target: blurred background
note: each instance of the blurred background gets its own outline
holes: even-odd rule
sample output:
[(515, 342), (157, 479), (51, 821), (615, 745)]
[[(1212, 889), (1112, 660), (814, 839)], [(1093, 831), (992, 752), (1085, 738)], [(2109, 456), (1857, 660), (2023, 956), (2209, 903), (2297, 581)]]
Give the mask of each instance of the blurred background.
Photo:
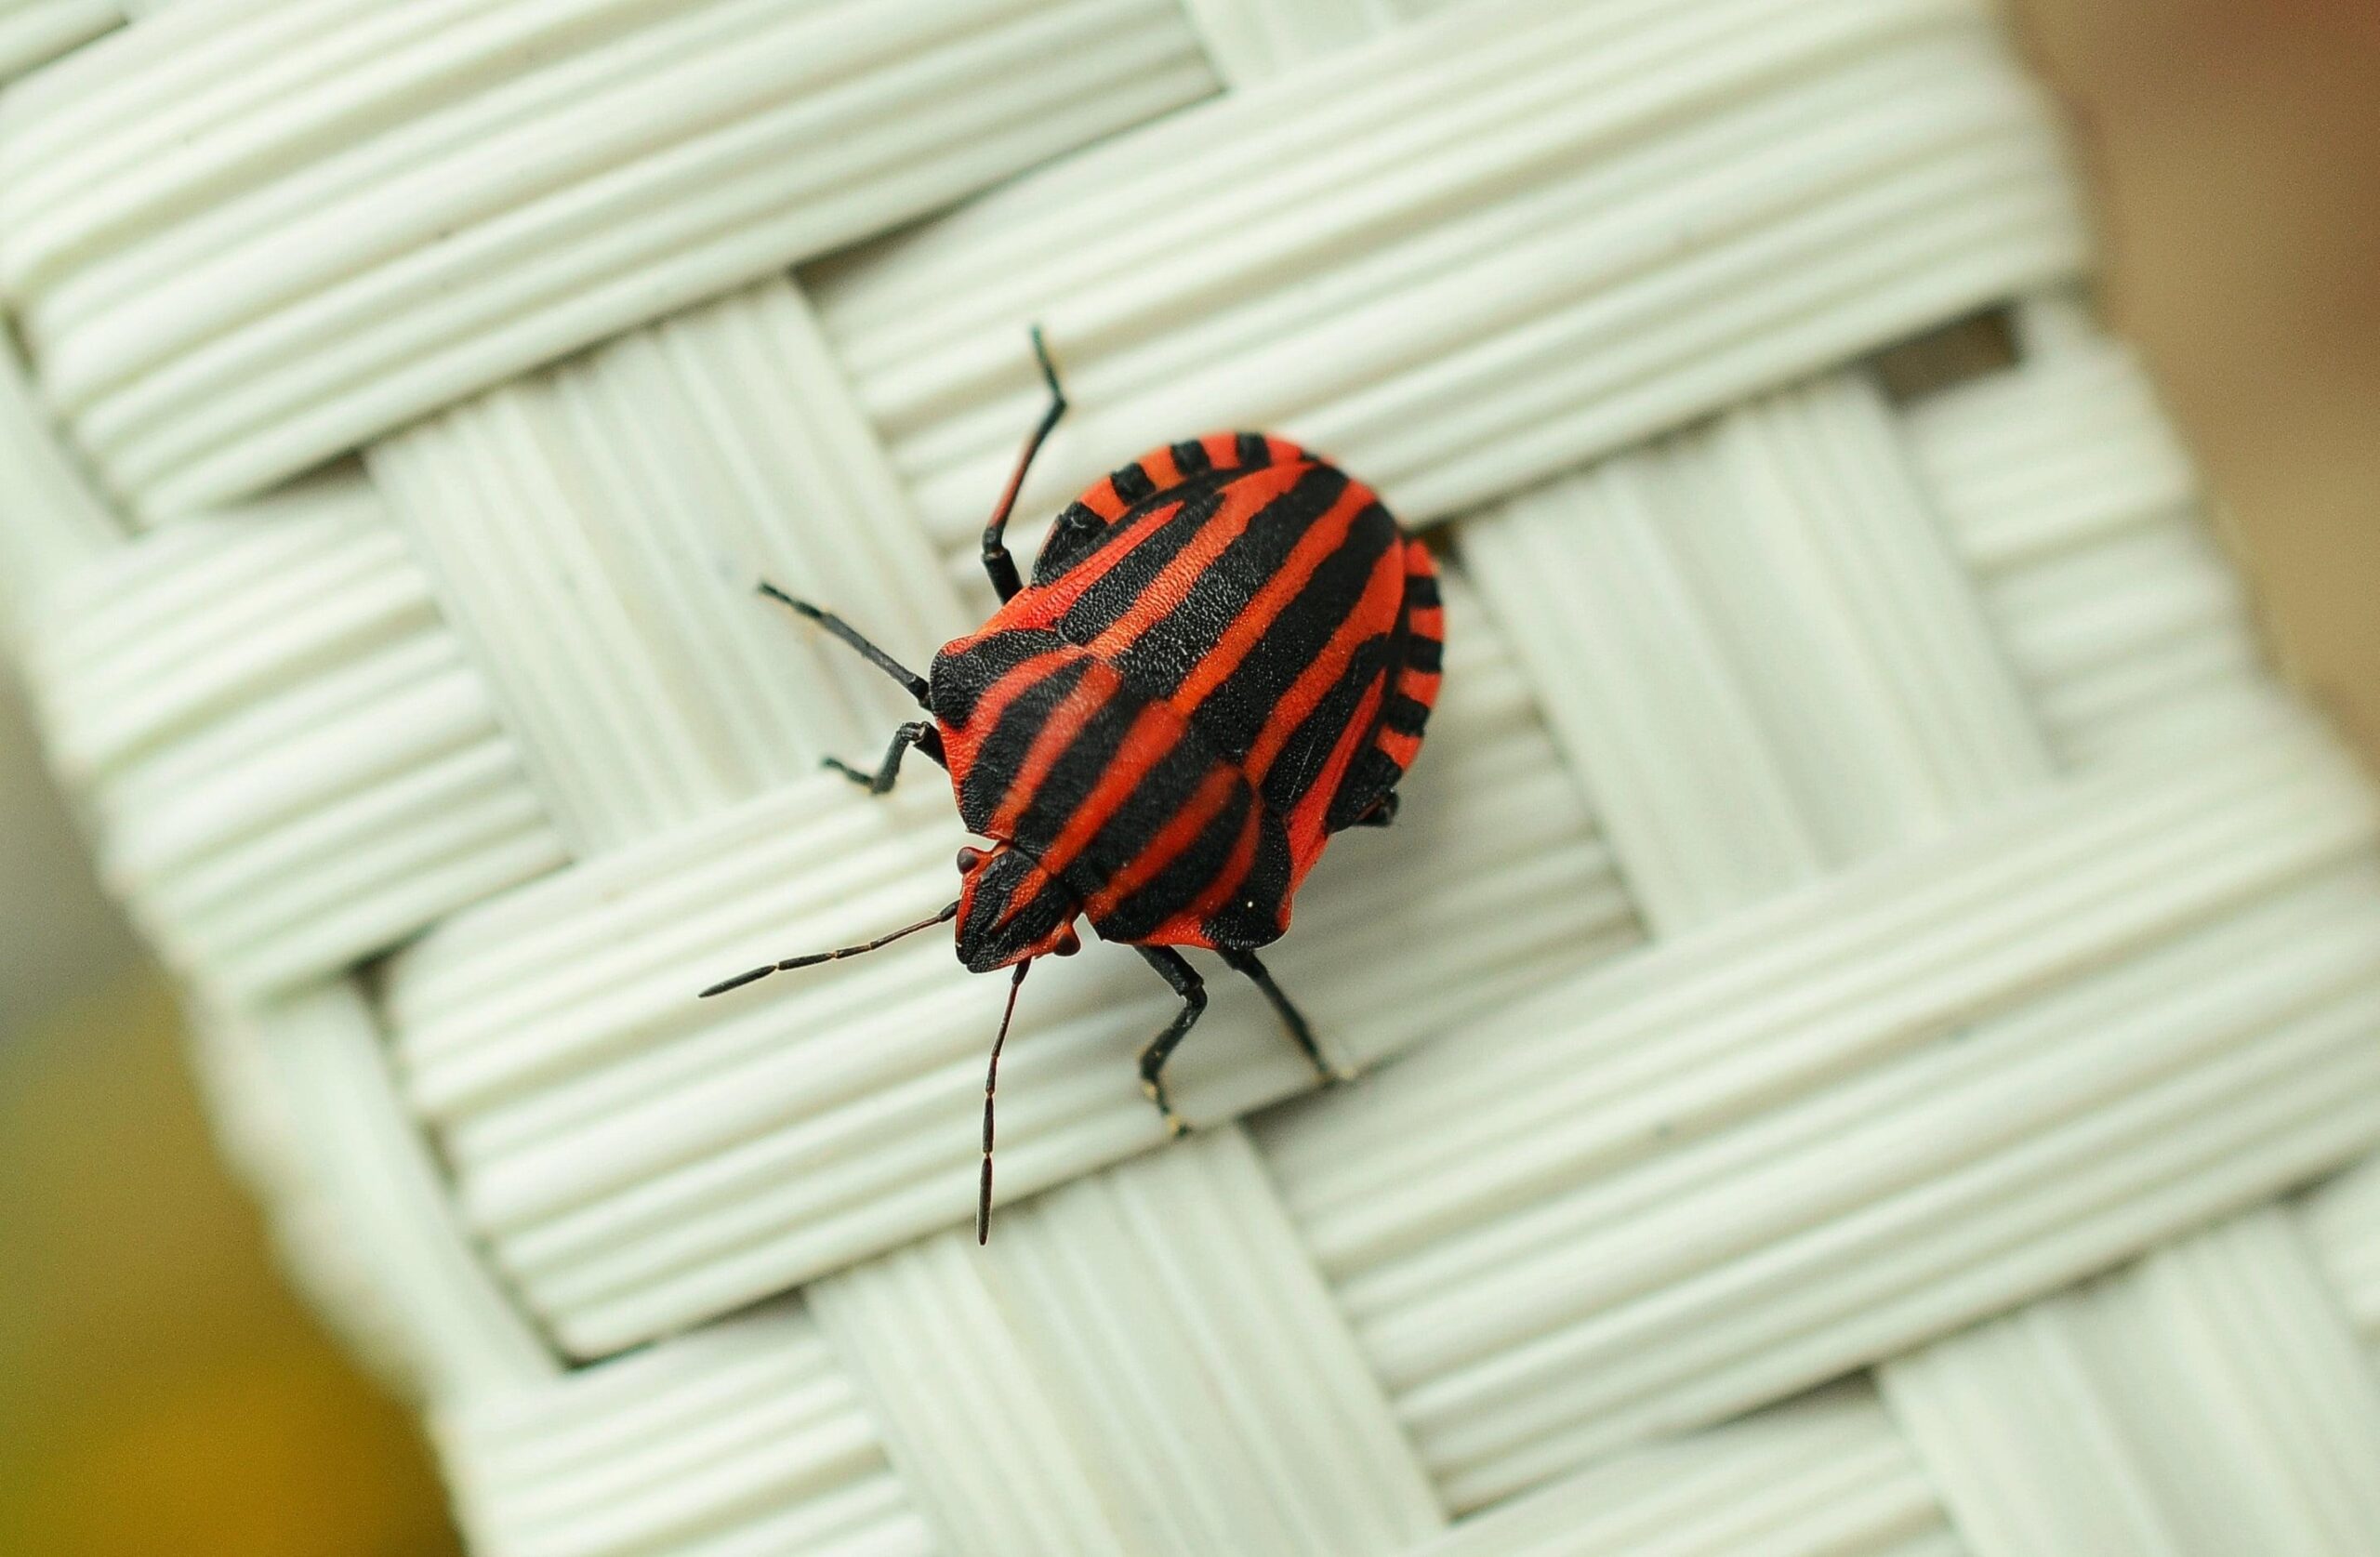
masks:
[(2299, 679), (2348, 724), (2367, 753), (2380, 752), (2380, 6), (2360, 0), (2013, 0), (2036, 67), (2063, 99), (2095, 192), (2106, 298), (2115, 324), (2141, 345), (2216, 491), (2231, 508), (2243, 563), (2261, 593), (2268, 633)]
[(254, 1210), (217, 1162), (182, 1062), (171, 997), (90, 882), (73, 825), (45, 784), (13, 690), (0, 691), (0, 1552), (17, 1557), (426, 1557), (456, 1551), (435, 1480), (405, 1413), (353, 1371), (273, 1273)]
[[(403, 1413), (350, 1370), (272, 1275), (255, 1217), (216, 1164), (180, 1063), (169, 998), (90, 884), (72, 823), (46, 786), (12, 692), (0, 684), (0, 1553), (369, 1557), (452, 1552), (433, 1478)], [(2380, 8), (2361, 0), (2012, 0), (2037, 65), (2067, 105), (2098, 202), (2109, 311), (2142, 346), (2238, 526), (2235, 538), (2281, 654), (2372, 752), (2380, 752)]]

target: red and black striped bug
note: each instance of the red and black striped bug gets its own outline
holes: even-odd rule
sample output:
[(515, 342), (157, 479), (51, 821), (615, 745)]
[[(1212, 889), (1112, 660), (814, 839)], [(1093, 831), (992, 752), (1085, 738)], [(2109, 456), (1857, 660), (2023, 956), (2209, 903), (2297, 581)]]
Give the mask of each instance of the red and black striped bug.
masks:
[(1078, 951), (1077, 917), (1105, 940), (1132, 945), (1182, 997), (1182, 1008), (1140, 1056), (1143, 1087), (1175, 1134), (1185, 1128), (1166, 1095), (1163, 1067), (1205, 1008), (1203, 981), (1177, 948), (1204, 947), (1255, 983), (1324, 1080), (1338, 1080), (1307, 1023), (1255, 955), (1287, 930), (1293, 893), (1338, 830), (1390, 823), (1439, 685), (1443, 619), (1432, 561), (1366, 486), (1311, 453), (1268, 434), (1225, 431), (1157, 449), (1085, 492), (1058, 516), (1025, 587), (1004, 544), (1004, 530), (1033, 460), (1067, 405), (1039, 330), (1031, 338), (1051, 397), (983, 534), (982, 561), (1002, 604), (979, 631), (944, 646), (921, 678), (829, 612), (761, 586), (903, 684), (931, 718), (901, 725), (876, 772), (827, 764), (881, 795), (911, 746), (947, 768), (964, 825), (994, 847), (959, 851), (960, 896), (934, 916), (866, 943), (758, 967), (702, 992), (714, 996), (774, 973), (856, 955), (955, 917), (958, 957), (972, 971), (1015, 969), (986, 1080), (978, 1239), (988, 1235), (993, 1103), (998, 1056), (1025, 973), (1035, 958)]

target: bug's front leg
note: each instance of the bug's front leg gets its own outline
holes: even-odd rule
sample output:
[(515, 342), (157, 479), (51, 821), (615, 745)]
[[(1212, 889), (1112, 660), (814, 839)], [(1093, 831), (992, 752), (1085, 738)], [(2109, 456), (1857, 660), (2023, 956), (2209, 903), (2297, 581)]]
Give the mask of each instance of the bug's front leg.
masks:
[(932, 722), (920, 720), (905, 723), (897, 728), (879, 769), (872, 775), (832, 757), (824, 759), (823, 765), (866, 787), (871, 795), (884, 795), (893, 786), (905, 754), (912, 746), (937, 763), (947, 765), (939, 732)]
[(1171, 1108), (1161, 1074), (1170, 1056), (1198, 1020), (1208, 1001), (1202, 979), (1179, 953), (1169, 947), (1140, 946), (1135, 948), (1183, 999), (1183, 1004), (1167, 1028), (1143, 1050), (1139, 1063), (1144, 1092), (1163, 1116), (1170, 1135), (1177, 1139), (1187, 1132), (1188, 1126)]
[(1258, 987), (1326, 1086), (1352, 1080), (1355, 1073), (1335, 1066), (1326, 1058), (1307, 1020), (1275, 982), (1269, 972), (1250, 950), (1219, 949), (1222, 958)]

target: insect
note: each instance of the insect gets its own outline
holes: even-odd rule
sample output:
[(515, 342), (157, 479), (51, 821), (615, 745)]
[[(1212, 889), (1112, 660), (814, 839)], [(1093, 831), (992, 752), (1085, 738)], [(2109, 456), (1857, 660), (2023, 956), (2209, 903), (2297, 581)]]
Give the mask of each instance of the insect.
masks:
[(1186, 1128), (1166, 1092), (1165, 1064), (1205, 1009), (1204, 982), (1178, 948), (1205, 947), (1255, 984), (1323, 1079), (1340, 1080), (1307, 1023), (1256, 956), (1288, 929), (1293, 894), (1338, 830), (1390, 824), (1440, 683), (1443, 617), (1432, 561), (1366, 487), (1323, 459), (1270, 434), (1225, 431), (1157, 449), (1091, 487), (1060, 513), (1025, 584), (1003, 538), (1031, 464), (1067, 406), (1040, 330), (1030, 338), (1051, 396), (982, 534), (982, 561), (1001, 605), (978, 631), (945, 645), (920, 677), (833, 614), (763, 584), (761, 587), (901, 682), (929, 717), (901, 725), (872, 774), (830, 759), (826, 764), (879, 795), (891, 789), (911, 747), (947, 769), (963, 823), (993, 847), (959, 850), (960, 895), (935, 915), (865, 943), (758, 967), (702, 991), (712, 997), (773, 974), (865, 953), (955, 918), (958, 958), (973, 972), (1014, 969), (986, 1076), (977, 1235), (987, 1238), (997, 1067), (1025, 975), (1036, 958), (1078, 951), (1078, 917), (1105, 941), (1132, 945), (1183, 1001), (1139, 1057), (1143, 1088), (1175, 1136)]

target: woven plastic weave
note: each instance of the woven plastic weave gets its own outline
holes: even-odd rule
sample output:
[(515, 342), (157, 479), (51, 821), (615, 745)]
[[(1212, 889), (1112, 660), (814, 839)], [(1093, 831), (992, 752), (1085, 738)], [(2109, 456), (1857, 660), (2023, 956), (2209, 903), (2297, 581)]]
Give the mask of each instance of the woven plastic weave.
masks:
[[(490, 1557), (1310, 1553), (2097, 1557), (2380, 1553), (2380, 1168), (2351, 1170), (2380, 1141), (2380, 821), (2352, 764), (2270, 680), (2187, 462), (2131, 359), (2082, 301), (2089, 245), (2052, 116), (1976, 0), (184, 0), (0, 5), (0, 284), (22, 350), (0, 391), (4, 620), (112, 881), (189, 989), (226, 1145), (268, 1200), (304, 1285), (429, 1412), (470, 1539)], [(1077, 403), (1025, 494), (1035, 516), (1144, 446), (1222, 426), (1267, 427), (1327, 451), (1443, 538), (1450, 638), (1444, 700), (1396, 827), (1340, 841), (1273, 962), (1362, 1082), (1323, 1097), (1252, 996), (1225, 989), (1172, 1073), (1197, 1136), (1166, 1147), (1130, 1060), (1170, 998), (1134, 957), (1096, 947), (1027, 988), (1002, 1088), (1002, 1209), (982, 1251), (971, 1223), (983, 1057), (1001, 996), (929, 938), (709, 1003), (694, 991), (759, 958), (859, 939), (939, 905), (959, 826), (930, 777), (873, 801), (818, 766), (875, 752), (901, 710), (866, 669), (751, 598), (761, 576), (832, 603), (913, 660), (985, 613), (972, 537), (1039, 400), (1025, 331), (1043, 323)]]

